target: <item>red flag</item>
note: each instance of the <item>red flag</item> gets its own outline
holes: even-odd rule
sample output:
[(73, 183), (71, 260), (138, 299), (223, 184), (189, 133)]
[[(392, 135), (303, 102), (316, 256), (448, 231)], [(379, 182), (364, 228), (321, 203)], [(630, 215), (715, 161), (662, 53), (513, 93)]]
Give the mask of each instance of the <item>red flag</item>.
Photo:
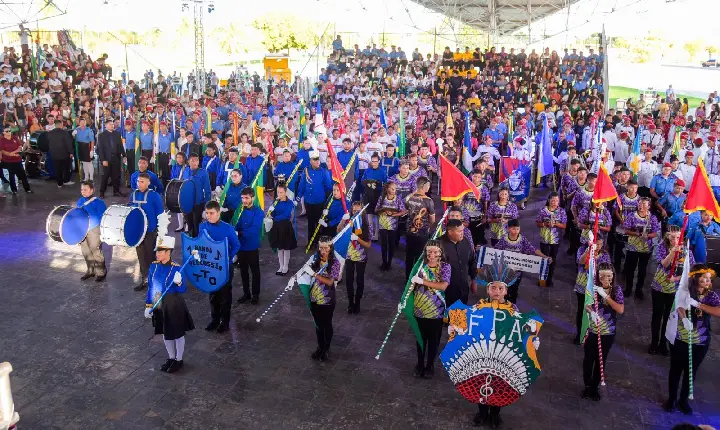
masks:
[(275, 157), (274, 148), (269, 134), (268, 133), (266, 145), (266, 149), (268, 154), (268, 158), (270, 161), (274, 161)]
[(592, 199), (592, 203), (601, 203), (613, 200), (617, 200), (619, 207), (622, 208), (621, 202), (612, 181), (604, 164), (601, 163), (600, 166), (596, 183)]
[(328, 163), (330, 168), (331, 174), (333, 181), (337, 182), (340, 191), (341, 197), (341, 201), (344, 210), (347, 214), (348, 211), (346, 203), (346, 188), (343, 176), (343, 169), (336, 155), (329, 139), (326, 137), (326, 142), (328, 153)]
[(702, 158), (698, 160), (698, 164), (685, 204), (684, 209), (685, 213), (691, 213), (700, 210), (706, 210), (712, 213), (715, 220), (720, 222), (720, 208), (714, 196), (709, 182), (709, 178), (704, 165), (704, 161)]
[(440, 169), (442, 176), (440, 181), (441, 193), (441, 200), (446, 201), (455, 201), (460, 199), (466, 194), (470, 192), (474, 193), (476, 199), (480, 200), (480, 190), (474, 185), (470, 179), (466, 176), (453, 164), (440, 154)]

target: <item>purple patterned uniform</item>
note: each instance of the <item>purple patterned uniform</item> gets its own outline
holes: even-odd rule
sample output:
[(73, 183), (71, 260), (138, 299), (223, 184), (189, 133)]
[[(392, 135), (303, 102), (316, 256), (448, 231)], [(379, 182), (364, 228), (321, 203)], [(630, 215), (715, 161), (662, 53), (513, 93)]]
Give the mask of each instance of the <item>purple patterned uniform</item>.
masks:
[[(418, 318), (438, 319), (444, 317), (445, 309), (444, 292), (427, 287), (423, 285), (415, 285), (414, 290), (414, 316)], [(438, 267), (432, 268), (426, 265), (421, 266), (423, 270), (418, 271), (418, 274), (421, 278), (430, 280), (434, 282), (450, 282), (451, 274), (451, 267), (449, 263), (441, 262)]]
[[(310, 289), (310, 296), (311, 302), (321, 305), (330, 305), (335, 303), (335, 285), (329, 286), (319, 282), (316, 278), (313, 278), (313, 283)], [(337, 258), (333, 258), (332, 266), (328, 269), (327, 267), (319, 272), (319, 274), (331, 277), (336, 282), (338, 281), (340, 272), (341, 264)], [(321, 268), (324, 266), (321, 263)]]
[[(588, 207), (583, 207), (578, 214), (578, 220), (580, 224), (589, 225), (589, 228), (583, 229), (581, 236), (581, 243), (584, 244), (588, 243), (589, 234), (594, 228), (595, 216), (595, 212), (591, 212)], [(598, 226), (600, 227), (611, 226), (612, 221), (610, 213), (607, 208), (603, 207), (599, 215)]]
[[(543, 223), (552, 221), (555, 223), (566, 224), (567, 220), (567, 216), (565, 212), (562, 208), (558, 208), (554, 211), (550, 211), (547, 206), (539, 211), (536, 217), (536, 222)], [(541, 227), (540, 229), (541, 243), (546, 244), (559, 244), (560, 240), (560, 235), (561, 229), (556, 227)]]
[[(598, 314), (600, 318), (599, 324), (597, 325), (590, 319), (589, 329), (592, 333), (602, 335), (612, 335), (616, 334), (616, 328), (617, 314), (614, 309), (601, 298), (598, 295)], [(624, 304), (624, 296), (622, 288), (616, 284), (612, 289), (612, 293), (608, 294), (617, 304)], [(603, 288), (596, 284), (595, 288)], [(595, 310), (594, 304), (591, 309)]]
[[(513, 202), (509, 202), (504, 206), (499, 205), (497, 201), (496, 201), (489, 204), (487, 217), (490, 219), (503, 217), (505, 221), (512, 219), (518, 218), (519, 215), (517, 207)], [(500, 222), (492, 222), (490, 225), (493, 239), (499, 239), (506, 235), (506, 223)]]
[[(660, 224), (655, 216), (651, 214), (643, 218), (639, 216), (637, 212), (634, 212), (626, 217), (622, 227), (628, 231), (643, 232), (644, 229), (648, 234), (661, 231)], [(641, 236), (629, 236), (626, 248), (628, 252), (648, 253), (652, 252), (653, 241)]]
[(399, 173), (392, 176), (389, 181), (396, 184), (396, 193), (401, 196), (403, 200), (408, 196), (414, 193), (416, 189), (416, 179), (413, 175), (409, 174), (404, 178), (401, 177)]
[(405, 210), (405, 206), (403, 200), (400, 196), (396, 195), (393, 201), (382, 197), (378, 200), (374, 213), (379, 214), (379, 223), (380, 229), (387, 230), (396, 230), (398, 225), (398, 217), (385, 215), (385, 209), (392, 209), (398, 212), (401, 212)]
[[(587, 245), (582, 245), (577, 252), (576, 259), (578, 267), (578, 272), (574, 289), (575, 293), (584, 294), (587, 284), (587, 270), (585, 267), (585, 261), (581, 261), (581, 258), (587, 249)], [(595, 258), (595, 266), (598, 267), (602, 263), (606, 263), (611, 264), (611, 259), (609, 254), (604, 250)]]
[(516, 240), (511, 240), (508, 235), (506, 235), (500, 239), (498, 243), (495, 245), (495, 249), (504, 250), (526, 254), (531, 255), (535, 255), (536, 249), (527, 238), (520, 234)]
[(580, 187), (575, 194), (572, 201), (571, 206), (573, 208), (577, 211), (578, 215), (581, 209), (588, 207), (590, 202), (592, 198), (593, 192), (587, 190), (586, 187)]
[[(679, 279), (677, 282), (673, 282), (668, 275), (671, 267), (665, 268), (661, 263), (668, 255), (668, 251), (665, 245), (665, 241), (662, 241), (659, 245), (656, 251), (656, 255), (657, 269), (651, 285), (651, 289), (667, 294), (676, 294), (679, 284)], [(676, 272), (683, 267), (685, 255), (685, 248), (683, 247), (679, 253), (676, 268)], [(696, 263), (692, 251), (689, 255), (691, 268)]]
[(422, 157), (418, 155), (418, 165), (422, 167), (427, 171), (430, 171), (430, 168), (435, 169), (433, 170), (437, 171), (437, 160), (432, 156), (428, 156), (427, 160), (422, 158)]
[[(710, 315), (695, 308), (691, 308), (693, 309), (687, 313), (693, 323), (692, 336), (692, 344), (699, 345), (709, 344), (711, 335)], [(699, 296), (696, 301), (706, 305), (716, 307), (720, 306), (720, 297), (715, 291), (707, 291), (704, 296)], [(682, 320), (678, 318), (677, 340), (678, 339), (686, 343), (690, 343), (690, 338), (689, 334), (682, 324)]]

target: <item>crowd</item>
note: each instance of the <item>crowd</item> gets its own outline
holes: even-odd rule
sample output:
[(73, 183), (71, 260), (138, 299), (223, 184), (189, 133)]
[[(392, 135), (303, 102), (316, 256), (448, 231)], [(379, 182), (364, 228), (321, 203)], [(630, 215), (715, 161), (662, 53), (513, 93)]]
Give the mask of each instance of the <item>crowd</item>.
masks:
[[(645, 299), (647, 270), (656, 270), (650, 283), (653, 305), (651, 354), (671, 355), (667, 409), (690, 413), (687, 342), (693, 343), (692, 375), (696, 375), (710, 344), (709, 317), (720, 316), (720, 298), (711, 288), (713, 271), (702, 263), (719, 263), (707, 254), (706, 236), (720, 233), (710, 212), (692, 213), (685, 235), (692, 251), (686, 255), (681, 240), (682, 204), (701, 159), (713, 186), (720, 186), (717, 108), (716, 95), (692, 117), (670, 90), (649, 114), (629, 104), (623, 112), (604, 108), (603, 52), (566, 50), (562, 56), (553, 51), (447, 49), (440, 55), (407, 54), (397, 46), (344, 49), (340, 35), (309, 101), (301, 99), (292, 83), (249, 84), (232, 91), (211, 85), (207, 94), (196, 97), (161, 75), (140, 85), (132, 80), (109, 82), (111, 70), (102, 57), (94, 62), (81, 51), (73, 65), (52, 59), (67, 57), (58, 47), (49, 48), (35, 80), (27, 70), (29, 58), (5, 49), (0, 81), (15, 98), (2, 101), (5, 130), (15, 134), (1, 140), (4, 169), (24, 179), (18, 151), (28, 134), (49, 129), (49, 158), (59, 187), (69, 183), (70, 159), (79, 159), (84, 181), (79, 206), (102, 200), (110, 183), (116, 196), (125, 196), (121, 188), (130, 187), (129, 205), (143, 207), (149, 220), (143, 241), (136, 247), (142, 278), (135, 290), (148, 292), (146, 317), (153, 318), (157, 333), (164, 335), (169, 358), (161, 370), (175, 373), (182, 365), (185, 331), (195, 327), (181, 297), (186, 283), (170, 258), (175, 240), (157, 221), (168, 202), (162, 198), (172, 180), (188, 181), (194, 191), (188, 209), (178, 210), (176, 230), (196, 236), (205, 231), (215, 240), (225, 239), (240, 271), (243, 291), (239, 303), (258, 304), (261, 291), (259, 254), (261, 231), (265, 231), (278, 257), (277, 277), (289, 274), (289, 254), (298, 247), (297, 229), (307, 228), (308, 248), (317, 247), (314, 256), (300, 271), (311, 276), (310, 302), (319, 344), (311, 358), (328, 361), (333, 332), (332, 319), (337, 300), (336, 281), (344, 277), (350, 314), (360, 314), (369, 246), (378, 240), (382, 251), (381, 271), (392, 270), (394, 255), (404, 237), (406, 278), (415, 285), (417, 318), (425, 347), (419, 345), (415, 376), (432, 379), (445, 309), (457, 301), (467, 303), (481, 280), (494, 300), (515, 303), (521, 291), (522, 276), (510, 283), (476, 277), (476, 248), (489, 242), (493, 248), (550, 258), (547, 286), (552, 287), (555, 262), (565, 237), (577, 267), (577, 341), (585, 346), (583, 397), (599, 400), (600, 369), (614, 342), (618, 314), (623, 314), (627, 298)], [(514, 201), (500, 175), (502, 158), (508, 157), (537, 166), (543, 130), (551, 136), (555, 171), (537, 185), (545, 188), (548, 203), (534, 216), (542, 240), (533, 244), (521, 232), (519, 218), (526, 202)], [(465, 171), (482, 195), (466, 194), (451, 202), (439, 238), (431, 236), (442, 214), (435, 202), (442, 174), (437, 167), (442, 157)], [(677, 254), (693, 263), (690, 285), (693, 309), (683, 309), (674, 344), (669, 348), (663, 337), (680, 277), (672, 270)], [(225, 286), (210, 295), (211, 318), (205, 329), (222, 333), (229, 328), (234, 268)], [(107, 275), (96, 231), (83, 245), (88, 268), (83, 278), (102, 282)], [(591, 203), (600, 163), (607, 166), (622, 203)], [(354, 229), (344, 268), (335, 257), (331, 238), (357, 216), (363, 220)], [(583, 306), (589, 267), (596, 267), (600, 311)], [(480, 408), (474, 423), (500, 426), (499, 410)], [(175, 298), (160, 315), (150, 310), (164, 292)], [(335, 162), (349, 175), (347, 195), (333, 168)], [(94, 186), (94, 157), (102, 172), (99, 190)], [(600, 221), (600, 237), (588, 238), (596, 216)], [(275, 199), (271, 205), (258, 206), (258, 192)], [(581, 333), (581, 321), (587, 312), (591, 321), (589, 333)], [(410, 269), (421, 258), (427, 270), (415, 275)], [(97, 228), (103, 209), (92, 210), (92, 226)], [(294, 222), (304, 214), (306, 227)], [(162, 284), (172, 276), (170, 291)], [(596, 266), (587, 264), (592, 251)]]

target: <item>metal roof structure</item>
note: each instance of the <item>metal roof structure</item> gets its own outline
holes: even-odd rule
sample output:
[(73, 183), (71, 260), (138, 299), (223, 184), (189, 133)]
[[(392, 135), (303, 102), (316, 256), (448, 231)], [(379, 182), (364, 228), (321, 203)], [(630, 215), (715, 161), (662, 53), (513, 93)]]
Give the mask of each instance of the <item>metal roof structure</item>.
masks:
[(531, 26), (533, 22), (543, 19), (570, 6), (580, 0), (412, 0), (417, 4), (476, 28), (486, 31), (494, 37), (510, 34), (522, 28)]

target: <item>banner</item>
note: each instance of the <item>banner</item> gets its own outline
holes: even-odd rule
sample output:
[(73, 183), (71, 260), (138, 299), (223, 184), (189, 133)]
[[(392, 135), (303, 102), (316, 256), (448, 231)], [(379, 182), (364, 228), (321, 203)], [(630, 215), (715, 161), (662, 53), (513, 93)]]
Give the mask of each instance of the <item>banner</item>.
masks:
[[(185, 267), (182, 275), (200, 290), (206, 293), (215, 292), (228, 282), (229, 278), (230, 263), (227, 240), (219, 241), (213, 240), (205, 230), (199, 237), (193, 238), (183, 233), (182, 238), (183, 261), (193, 260)], [(190, 253), (196, 249), (199, 253), (200, 260), (194, 260)]]
[(495, 258), (504, 258), (505, 265), (510, 269), (539, 275), (540, 280), (546, 280), (549, 268), (549, 258), (545, 258), (534, 255), (525, 254), (509, 251), (496, 249), (484, 246), (480, 247), (477, 263), (477, 268), (481, 268), (485, 265), (490, 265)]
[(529, 197), (531, 181), (531, 164), (522, 160), (509, 157), (501, 157), (499, 177), (501, 185), (509, 189), (510, 197), (511, 201), (516, 202), (520, 202), (525, 200)]

